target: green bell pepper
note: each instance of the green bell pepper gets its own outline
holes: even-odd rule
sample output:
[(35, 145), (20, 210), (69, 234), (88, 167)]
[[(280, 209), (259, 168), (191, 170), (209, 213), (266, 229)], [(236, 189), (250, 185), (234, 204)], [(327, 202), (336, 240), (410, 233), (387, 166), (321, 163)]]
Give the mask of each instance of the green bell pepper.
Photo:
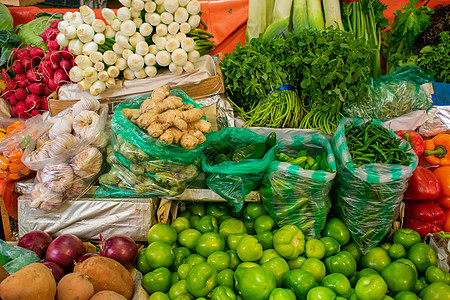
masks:
[(316, 258), (309, 258), (304, 261), (300, 267), (301, 270), (304, 270), (312, 274), (316, 282), (321, 282), (324, 277), (325, 277), (326, 273), (326, 267), (324, 263), (320, 260)]
[(236, 300), (237, 298), (232, 288), (231, 288), (227, 286), (219, 285), (213, 290), (210, 299), (213, 300)]
[(278, 257), (282, 258), (281, 257), (274, 249), (268, 249), (263, 251), (263, 255), (261, 257), (259, 261), (260, 266), (261, 265), (266, 262), (272, 259), (273, 258)]
[(217, 283), (217, 272), (212, 266), (207, 263), (201, 263), (192, 267), (192, 268), (187, 275), (186, 281), (187, 289), (193, 296), (198, 297), (205, 297), (216, 287)]
[(230, 269), (226, 269), (221, 271), (218, 273), (218, 286), (222, 285), (227, 286), (231, 288), (234, 288), (234, 272)]
[(406, 251), (407, 250), (415, 244), (419, 243), (420, 241), (420, 234), (417, 232), (411, 229), (407, 228), (401, 228), (394, 232), (393, 238), (393, 242), (396, 243), (403, 245)]
[(327, 287), (331, 289), (335, 292), (337, 296), (339, 296), (343, 297), (347, 299), (350, 297), (351, 293), (351, 285), (349, 281), (346, 276), (340, 273), (333, 273), (324, 277), (321, 282), (321, 285)]
[(275, 288), (271, 293), (268, 300), (296, 300), (296, 297), (293, 291), (289, 289), (277, 288)]
[(151, 294), (149, 298), (147, 299), (150, 300), (170, 300), (169, 296), (164, 293), (160, 292), (156, 292), (152, 294)]
[(231, 249), (226, 251), (226, 252), (230, 257), (230, 268), (231, 270), (235, 270), (237, 266), (241, 263), (241, 261), (238, 256), (236, 251)]
[(363, 277), (359, 279), (355, 287), (355, 294), (358, 299), (364, 299), (371, 300), (382, 299), (385, 294), (386, 294), (388, 289), (387, 285), (381, 276), (371, 274), (373, 275), (368, 275)]
[(327, 287), (319, 286), (313, 288), (308, 292), (307, 296), (307, 300), (314, 300), (318, 299), (331, 300), (336, 300), (336, 293), (331, 289)]
[(427, 244), (423, 243), (416, 243), (409, 249), (408, 254), (408, 259), (412, 261), (416, 266), (419, 273), (424, 273), (429, 266), (437, 266), (437, 258), (435, 250)]
[(434, 282), (422, 290), (418, 297), (422, 298), (424, 300), (449, 300), (450, 298), (450, 286), (442, 282)]
[(382, 270), (390, 263), (391, 263), (391, 259), (387, 251), (384, 249), (380, 247), (375, 247), (371, 249), (361, 258), (361, 267), (364, 268), (372, 268), (374, 269), (381, 274)]
[(349, 252), (345, 251), (341, 251), (335, 255), (325, 258), (325, 265), (328, 273), (340, 273), (344, 275), (349, 278), (355, 274), (357, 266), (356, 260), (354, 258)]
[(259, 243), (258, 239), (251, 235), (247, 235), (243, 237), (239, 240), (239, 241), (236, 248), (236, 251), (241, 261), (249, 261), (247, 262), (255, 261), (259, 260), (263, 254), (263, 248), (261, 244)]
[(294, 269), (287, 272), (284, 278), (284, 284), (286, 288), (293, 290), (298, 300), (305, 300), (310, 289), (315, 288), (318, 284), (312, 275), (306, 271), (298, 269)]
[(225, 247), (225, 241), (223, 237), (223, 236), (218, 233), (214, 232), (206, 232), (201, 235), (197, 241), (195, 248), (196, 252), (206, 258), (212, 253), (215, 251), (224, 251)]
[(177, 217), (171, 224), (171, 225), (175, 230), (177, 234), (186, 229), (190, 228), (190, 223), (188, 218), (184, 217)]
[(269, 149), (270, 149), (274, 147), (275, 146), (276, 146), (277, 141), (276, 137), (276, 133), (275, 132), (271, 132), (267, 137), (265, 142), (268, 150)]
[(429, 266), (426, 270), (425, 274), (425, 278), (431, 283), (436, 282), (442, 282), (446, 284), (450, 285), (450, 273), (445, 272), (443, 271), (439, 268), (435, 266)]
[(143, 276), (142, 281), (142, 285), (146, 291), (150, 294), (157, 292), (167, 292), (172, 284), (171, 279), (171, 273), (166, 267), (161, 267), (149, 272)]
[(294, 259), (300, 255), (304, 252), (305, 244), (305, 238), (303, 234), (299, 228), (294, 225), (285, 225), (278, 230), (274, 235), (273, 240), (273, 244), (274, 248), (279, 254), (287, 259)]
[(207, 257), (207, 263), (208, 263), (214, 267), (217, 272), (219, 272), (230, 267), (231, 262), (231, 258), (230, 257), (226, 252), (222, 251), (216, 251), (212, 253)]
[(219, 233), (225, 238), (223, 239), (227, 239), (229, 235), (234, 234), (246, 233), (248, 231), (247, 230), (244, 224), (241, 220), (231, 217), (222, 222), (219, 227)]
[(189, 228), (182, 231), (178, 234), (178, 243), (183, 246), (189, 249), (190, 250), (194, 250), (198, 241), (202, 234), (201, 232), (196, 229), (192, 228)]
[(174, 254), (172, 249), (170, 245), (164, 242), (160, 241), (155, 241), (150, 244), (147, 248), (145, 252), (145, 257), (147, 262), (150, 267), (154, 269), (162, 267), (170, 268), (174, 261)]
[(218, 222), (216, 218), (210, 215), (206, 215), (202, 217), (201, 218), (196, 225), (196, 227), (195, 228), (202, 233), (209, 232), (218, 232), (219, 230), (218, 225), (219, 227)]
[(262, 231), (256, 234), (256, 236), (259, 242), (262, 246), (264, 250), (271, 249), (273, 248), (273, 237), (274, 235), (272, 231)]
[(153, 225), (149, 228), (148, 235), (148, 244), (150, 244), (155, 241), (161, 241), (166, 243), (170, 245), (173, 245), (177, 240), (177, 233), (173, 227), (168, 224), (162, 223), (157, 223)]
[(187, 284), (186, 280), (179, 280), (179, 281), (172, 285), (169, 290), (168, 295), (171, 300), (180, 295), (189, 294), (189, 292), (187, 288)]
[(383, 270), (381, 274), (387, 285), (390, 291), (395, 294), (402, 291), (408, 291), (412, 290), (417, 280), (417, 276), (415, 272), (412, 267), (405, 263), (397, 261), (394, 261), (386, 266)]
[(350, 233), (346, 226), (340, 219), (336, 218), (330, 218), (326, 223), (324, 228), (322, 231), (322, 236), (328, 236), (333, 238), (338, 241), (338, 243), (342, 246), (348, 243), (350, 239)]
[(188, 256), (192, 254), (190, 250), (186, 247), (178, 247), (174, 249), (173, 248), (174, 257), (174, 261), (172, 266), (173, 270), (175, 270), (176, 271), (181, 264), (185, 263)]
[(410, 291), (401, 291), (395, 295), (394, 300), (418, 300), (419, 298), (416, 294)]
[(239, 292), (245, 300), (264, 300), (268, 299), (270, 294), (272, 290), (276, 288), (276, 281), (272, 274), (268, 271), (261, 267), (257, 266), (252, 268), (245, 268), (242, 272), (242, 274), (238, 277), (236, 287)]
[(276, 286), (278, 287), (282, 287), (284, 275), (289, 271), (289, 266), (285, 259), (284, 259), (280, 257), (275, 257), (266, 262), (261, 265), (262, 268), (268, 271), (272, 274), (276, 281)]

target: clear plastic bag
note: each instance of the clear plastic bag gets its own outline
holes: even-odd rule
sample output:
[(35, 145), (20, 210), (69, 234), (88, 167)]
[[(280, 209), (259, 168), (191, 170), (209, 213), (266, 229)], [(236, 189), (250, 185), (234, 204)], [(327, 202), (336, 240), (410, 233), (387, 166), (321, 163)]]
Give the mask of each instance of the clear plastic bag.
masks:
[(88, 190), (91, 184), (95, 181), (103, 166), (103, 152), (108, 142), (108, 137), (104, 134), (108, 111), (107, 104), (101, 104), (94, 98), (84, 98), (72, 107), (62, 112), (54, 118), (49, 120), (48, 130), (41, 135), (34, 138), (27, 147), (22, 158), (22, 162), (31, 169), (37, 171), (37, 173), (31, 194), (32, 198), (31, 207), (49, 211), (59, 208), (65, 200), (78, 199)]
[(299, 227), (303, 231), (305, 235), (311, 238), (317, 238), (324, 227), (328, 213), (331, 207), (331, 202), (329, 193), (334, 179), (336, 175), (336, 167), (335, 158), (328, 139), (323, 134), (316, 134), (297, 132), (292, 132), (284, 137), (279, 135), (279, 147), (278, 152), (294, 155), (302, 150), (307, 150), (316, 155), (325, 151), (327, 156), (327, 161), (331, 172), (327, 172), (323, 170), (306, 170), (296, 165), (286, 162), (275, 161), (271, 163), (265, 174), (261, 183), (260, 193), (262, 201), (269, 213), (280, 227), (286, 225), (293, 224)]
[(8, 244), (4, 241), (0, 239), (0, 264), (11, 274), (15, 273), (24, 267), (32, 263), (40, 261), (39, 256), (34, 252), (30, 250), (17, 246), (12, 246)]
[[(407, 183), (419, 160), (411, 148), (408, 152), (411, 162), (408, 166), (389, 164), (366, 164), (355, 168), (348, 148), (345, 133), (345, 127), (351, 123), (362, 124), (370, 121), (359, 119), (351, 119), (343, 118), (339, 124), (332, 141), (332, 148), (336, 156), (338, 169), (334, 187), (336, 199), (333, 199), (333, 208), (339, 217), (347, 226), (353, 239), (364, 253), (379, 243), (390, 231), (394, 216), (398, 214), (403, 194), (407, 187)], [(383, 126), (381, 122), (372, 119), (372, 123)], [(394, 137), (399, 138), (395, 133), (391, 132)], [(407, 142), (402, 140), (402, 146)]]
[(343, 112), (346, 117), (354, 118), (375, 119), (382, 121), (386, 121), (416, 110), (427, 110), (431, 108), (433, 104), (429, 99), (427, 94), (420, 86), (425, 83), (433, 81), (433, 77), (424, 70), (417, 66), (405, 66), (399, 68), (394, 72), (388, 75), (381, 76), (376, 80), (372, 80), (369, 86), (366, 96), (361, 99), (347, 103), (343, 108)]
[[(245, 159), (238, 162), (234, 161), (229, 161), (213, 164), (208, 157), (208, 151), (214, 151), (214, 148), (206, 148), (202, 157), (202, 168), (204, 172), (208, 173), (206, 183), (209, 188), (234, 205), (236, 211), (240, 211), (244, 204), (246, 195), (257, 188), (266, 169), (275, 158), (275, 152), (274, 148), (268, 149), (261, 159)], [(248, 129), (228, 127), (219, 131), (212, 136), (210, 140), (212, 147), (216, 142), (224, 143), (226, 147), (234, 150), (245, 145), (257, 143), (265, 143), (266, 137), (257, 134)]]

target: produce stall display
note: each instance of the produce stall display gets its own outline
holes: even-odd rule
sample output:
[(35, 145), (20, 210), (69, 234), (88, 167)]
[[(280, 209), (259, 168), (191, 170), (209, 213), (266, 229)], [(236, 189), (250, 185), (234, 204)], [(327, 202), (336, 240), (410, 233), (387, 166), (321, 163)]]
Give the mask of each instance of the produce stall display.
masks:
[[(213, 4), (202, 0), (121, 0), (119, 9), (91, 9), (87, 4), (71, 10), (40, 12), (27, 22), (12, 17), (17, 14), (0, 4), (0, 12), (6, 16), (0, 23), (1, 112), (0, 125), (0, 207), (5, 236), (0, 242), (0, 299), (30, 299), (227, 300), (327, 299), (378, 300), (450, 300), (450, 104), (449, 61), (450, 5), (410, 0), (388, 17), (389, 6), (378, 0), (250, 0), (246, 5), (245, 40), (221, 54), (224, 32), (244, 22), (238, 19), (225, 30), (214, 23)], [(220, 8), (229, 6), (227, 17), (236, 16), (237, 1), (221, 1)]]

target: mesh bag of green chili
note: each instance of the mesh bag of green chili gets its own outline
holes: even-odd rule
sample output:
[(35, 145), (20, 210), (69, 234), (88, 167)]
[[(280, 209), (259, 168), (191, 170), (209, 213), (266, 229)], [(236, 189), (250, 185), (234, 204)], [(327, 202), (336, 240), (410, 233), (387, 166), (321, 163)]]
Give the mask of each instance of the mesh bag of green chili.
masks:
[[(257, 188), (266, 169), (275, 158), (275, 152), (274, 147), (270, 147), (262, 146), (266, 143), (267, 137), (259, 135), (248, 129), (232, 127), (227, 127), (213, 134), (210, 139), (210, 145), (205, 149), (201, 159), (203, 172), (207, 173), (206, 183), (209, 188), (234, 205), (236, 211), (240, 211), (244, 204), (246, 195)], [(257, 159), (249, 158), (236, 161), (238, 151), (242, 158), (246, 158), (240, 154), (242, 154), (239, 149), (245, 149), (247, 155), (251, 155), (259, 151), (262, 157)], [(226, 153), (229, 155), (228, 159), (220, 160), (220, 156)]]
[(346, 103), (343, 108), (343, 112), (345, 116), (354, 118), (376, 119), (382, 121), (386, 121), (413, 111), (430, 109), (433, 105), (425, 91), (420, 87), (422, 84), (432, 82), (433, 78), (427, 71), (417, 66), (405, 66), (399, 68), (394, 72), (388, 75), (381, 76), (376, 80), (371, 79), (371, 81), (366, 95), (358, 100)]
[[(352, 155), (349, 150), (346, 134), (346, 126), (361, 126), (369, 122), (375, 125), (385, 128), (380, 121), (374, 120), (353, 119), (343, 118), (339, 124), (332, 141), (332, 147), (337, 159), (337, 174), (334, 187), (335, 191), (333, 202), (333, 208), (339, 217), (347, 226), (353, 239), (358, 245), (363, 253), (375, 246), (389, 233), (393, 219), (398, 213), (400, 204), (409, 179), (418, 163), (418, 159), (411, 148), (407, 146), (406, 141), (401, 140), (400, 145), (409, 148), (406, 152), (409, 160), (404, 162), (405, 165), (397, 164), (371, 163), (363, 164), (359, 166), (352, 161)], [(366, 145), (376, 137), (386, 133), (375, 132), (369, 132), (363, 137), (353, 137), (361, 140), (361, 149), (367, 148)], [(401, 139), (393, 132), (387, 130), (387, 133), (396, 139)], [(387, 150), (385, 155), (390, 155)]]
[(312, 155), (323, 155), (327, 162), (328, 170), (307, 170), (298, 165), (287, 162), (275, 161), (271, 163), (265, 174), (261, 183), (260, 193), (263, 204), (279, 226), (291, 224), (298, 226), (309, 238), (317, 238), (324, 226), (331, 204), (329, 193), (336, 174), (336, 164), (334, 155), (329, 141), (323, 134), (298, 131), (290, 131), (284, 134), (277, 131), (278, 153), (284, 153), (294, 158), (299, 151), (306, 150)]

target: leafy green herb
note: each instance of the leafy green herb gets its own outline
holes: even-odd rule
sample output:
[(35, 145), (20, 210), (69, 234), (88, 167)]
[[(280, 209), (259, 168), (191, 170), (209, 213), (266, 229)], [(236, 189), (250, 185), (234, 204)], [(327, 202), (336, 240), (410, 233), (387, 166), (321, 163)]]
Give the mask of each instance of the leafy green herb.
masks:
[(421, 49), (417, 59), (418, 65), (432, 72), (434, 76), (436, 81), (447, 83), (450, 83), (450, 34), (447, 30), (440, 33), (440, 43), (436, 46), (427, 46)]
[(20, 42), (17, 35), (11, 30), (0, 30), (0, 47), (1, 51), (0, 60), (0, 68), (4, 69), (6, 66), (8, 60), (12, 53), (14, 48), (19, 46)]

